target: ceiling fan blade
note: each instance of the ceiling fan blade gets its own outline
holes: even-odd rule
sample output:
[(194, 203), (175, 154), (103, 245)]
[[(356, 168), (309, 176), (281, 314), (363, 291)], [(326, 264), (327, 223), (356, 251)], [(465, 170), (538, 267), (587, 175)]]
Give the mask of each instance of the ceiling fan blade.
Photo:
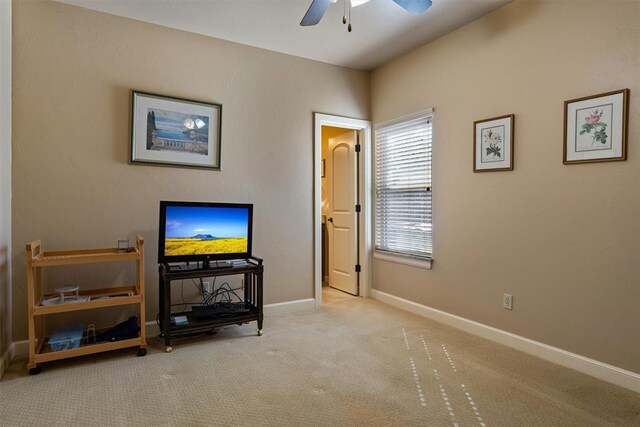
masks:
[(396, 3), (409, 12), (414, 15), (418, 15), (422, 13), (428, 9), (432, 4), (432, 0), (392, 0)]
[(325, 13), (329, 5), (330, 0), (313, 0), (308, 10), (300, 23), (301, 26), (310, 26), (318, 24), (321, 19)]

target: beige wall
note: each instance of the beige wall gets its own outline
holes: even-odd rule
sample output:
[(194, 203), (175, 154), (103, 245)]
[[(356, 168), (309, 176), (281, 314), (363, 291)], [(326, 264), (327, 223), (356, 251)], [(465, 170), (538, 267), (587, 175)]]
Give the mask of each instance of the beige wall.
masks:
[[(372, 117), (375, 124), (434, 106), (434, 267), (430, 271), (374, 260), (373, 288), (635, 372), (640, 372), (640, 309), (640, 161), (638, 116), (640, 95), (640, 2), (567, 1), (563, 2), (517, 1), (375, 71), (372, 77)], [(563, 165), (563, 101), (622, 88), (631, 88), (628, 160), (624, 162)], [(511, 113), (515, 114), (515, 171), (476, 174), (472, 172), (473, 121)], [(514, 311), (501, 309), (502, 293), (514, 294)]]
[[(364, 118), (369, 116), (369, 78), (368, 74), (52, 2), (14, 2), (14, 201), (13, 210), (14, 252), (14, 340), (26, 339), (25, 242), (41, 237), (44, 249), (115, 246), (117, 238), (141, 233), (146, 239), (147, 317), (153, 320), (157, 312), (157, 232), (159, 200), (254, 202), (254, 253), (265, 259), (265, 304), (313, 297), (313, 111)], [(222, 103), (222, 171), (131, 165), (127, 164), (129, 143), (130, 89)], [(49, 281), (76, 280), (81, 283), (112, 283), (132, 273), (82, 269), (73, 273), (52, 272)]]
[(0, 359), (11, 343), (11, 270), (10, 266), (11, 254), (11, 1), (5, 0), (0, 0)]

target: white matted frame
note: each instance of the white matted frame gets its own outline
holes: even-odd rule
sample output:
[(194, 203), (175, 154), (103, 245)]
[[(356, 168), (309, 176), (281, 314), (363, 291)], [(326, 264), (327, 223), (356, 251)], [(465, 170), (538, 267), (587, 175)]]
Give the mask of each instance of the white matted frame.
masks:
[(514, 137), (515, 115), (511, 114), (477, 121), (474, 122), (474, 172), (505, 171), (511, 171), (514, 167), (513, 157), (514, 147)]
[(371, 227), (372, 217), (372, 188), (371, 184), (372, 152), (372, 138), (371, 121), (318, 113), (314, 113), (314, 166), (314, 191), (313, 202), (314, 216), (313, 226), (314, 240), (314, 295), (316, 308), (322, 305), (322, 248), (321, 227), (322, 215), (321, 182), (322, 136), (322, 126), (329, 126), (355, 130), (359, 133), (361, 146), (359, 174), (358, 178), (360, 185), (360, 202), (362, 206), (362, 211), (358, 220), (358, 226), (360, 235), (359, 244), (359, 260), (361, 267), (359, 293), (359, 297), (369, 297), (371, 290), (371, 243), (372, 231)]
[(626, 160), (626, 152), (628, 125), (628, 114), (629, 88), (616, 91), (565, 101), (564, 120), (564, 137), (563, 164), (602, 162)]
[(489, 119), (473, 121), (473, 172), (479, 172), (509, 171), (513, 170), (513, 137), (515, 122), (515, 115), (509, 114), (505, 116), (495, 117)]
[(220, 170), (221, 128), (222, 105), (201, 101), (196, 101), (148, 93), (132, 90), (130, 163), (135, 164), (146, 164), (204, 168)]

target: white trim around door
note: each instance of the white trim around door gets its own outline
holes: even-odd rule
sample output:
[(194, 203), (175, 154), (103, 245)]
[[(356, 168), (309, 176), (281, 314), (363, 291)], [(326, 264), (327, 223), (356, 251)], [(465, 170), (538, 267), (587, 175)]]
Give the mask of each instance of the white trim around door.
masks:
[(359, 297), (369, 297), (371, 286), (371, 254), (372, 188), (371, 184), (372, 152), (372, 129), (370, 121), (318, 113), (314, 113), (314, 191), (313, 195), (314, 205), (313, 225), (314, 245), (314, 290), (315, 306), (319, 307), (322, 303), (322, 247), (321, 228), (322, 214), (321, 207), (322, 203), (321, 186), (322, 134), (322, 126), (329, 126), (357, 130), (361, 136), (360, 168), (358, 179), (360, 183), (360, 202), (362, 206), (362, 211), (359, 217), (358, 227), (360, 236), (359, 243), (360, 280)]

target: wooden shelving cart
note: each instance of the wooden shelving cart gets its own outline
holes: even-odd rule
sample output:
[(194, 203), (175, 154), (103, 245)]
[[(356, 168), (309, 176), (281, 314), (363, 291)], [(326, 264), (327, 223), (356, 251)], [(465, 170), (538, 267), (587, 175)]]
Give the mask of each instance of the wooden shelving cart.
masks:
[[(29, 344), (29, 358), (28, 367), (30, 375), (38, 374), (41, 370), (40, 363), (131, 347), (138, 347), (138, 357), (146, 354), (144, 272), (144, 239), (140, 236), (136, 236), (136, 247), (120, 253), (117, 248), (91, 249), (42, 252), (41, 241), (37, 240), (27, 244), (27, 284)], [(140, 325), (140, 330), (137, 338), (82, 345), (78, 348), (64, 350), (52, 351), (47, 344), (48, 337), (43, 336), (43, 316), (51, 314), (118, 306), (136, 304)], [(42, 294), (42, 267), (112, 262), (121, 261), (136, 261), (136, 283), (132, 285), (80, 291), (79, 295), (90, 298), (87, 301), (46, 305), (42, 304), (43, 298), (54, 296)], [(98, 296), (109, 296), (103, 299)]]

